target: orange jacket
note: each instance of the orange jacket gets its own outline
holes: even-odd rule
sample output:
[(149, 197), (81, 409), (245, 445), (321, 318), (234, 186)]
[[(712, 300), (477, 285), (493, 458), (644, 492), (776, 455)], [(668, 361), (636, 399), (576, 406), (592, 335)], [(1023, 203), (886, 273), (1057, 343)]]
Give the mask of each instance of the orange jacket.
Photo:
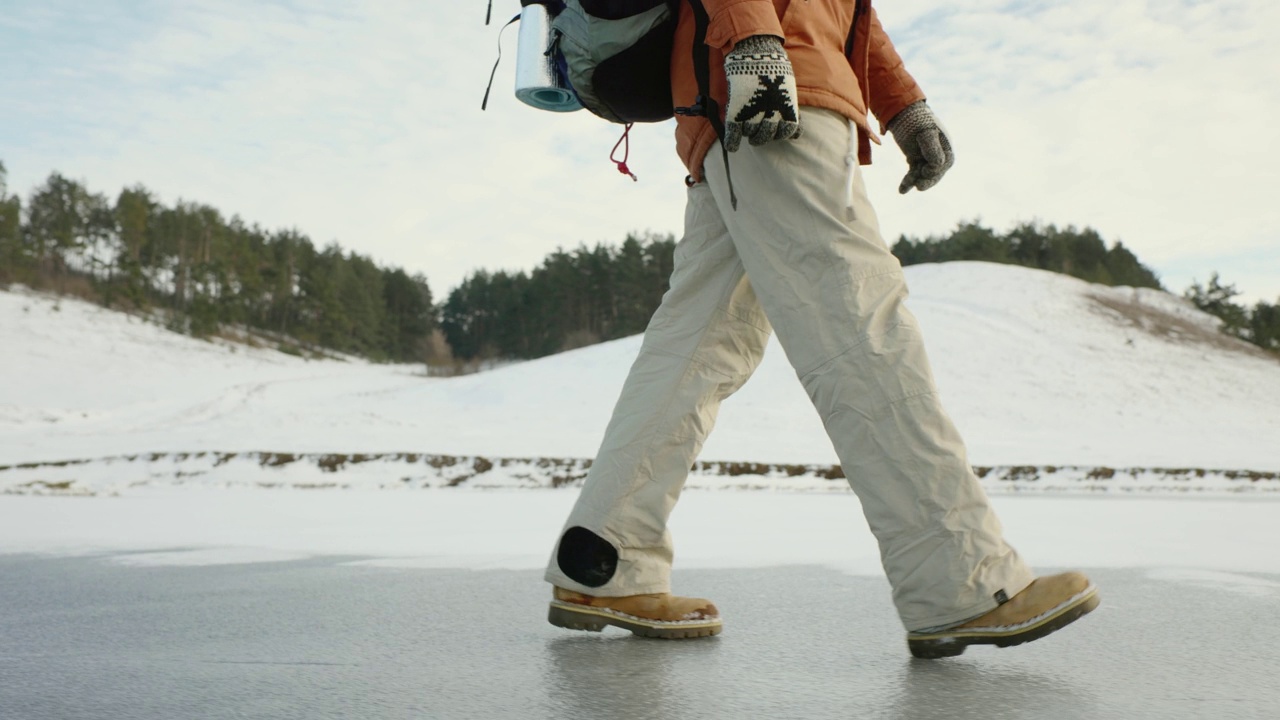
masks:
[[(727, 103), (727, 82), (724, 70), (724, 57), (740, 39), (761, 34), (783, 37), (795, 73), (800, 105), (836, 110), (852, 120), (859, 126), (859, 159), (862, 164), (870, 164), (870, 141), (880, 141), (867, 122), (868, 107), (883, 125), (906, 106), (925, 97), (906, 69), (867, 0), (701, 0), (710, 18), (705, 41), (710, 48), (710, 87), (722, 113)], [(695, 26), (693, 10), (688, 2), (681, 2), (671, 64), (674, 107), (692, 106), (698, 93), (692, 54)], [(702, 160), (717, 137), (707, 118), (677, 116), (677, 151), (694, 179), (701, 179)], [(857, 5), (861, 5), (851, 56), (845, 57), (845, 44)]]

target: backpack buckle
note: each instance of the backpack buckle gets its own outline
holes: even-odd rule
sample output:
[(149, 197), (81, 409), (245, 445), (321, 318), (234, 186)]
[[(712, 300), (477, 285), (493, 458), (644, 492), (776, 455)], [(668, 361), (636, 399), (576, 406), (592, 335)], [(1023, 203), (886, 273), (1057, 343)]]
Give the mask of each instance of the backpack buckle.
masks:
[(690, 117), (704, 117), (707, 115), (706, 106), (706, 98), (702, 95), (696, 95), (693, 105), (684, 107), (676, 107), (673, 111), (675, 115)]

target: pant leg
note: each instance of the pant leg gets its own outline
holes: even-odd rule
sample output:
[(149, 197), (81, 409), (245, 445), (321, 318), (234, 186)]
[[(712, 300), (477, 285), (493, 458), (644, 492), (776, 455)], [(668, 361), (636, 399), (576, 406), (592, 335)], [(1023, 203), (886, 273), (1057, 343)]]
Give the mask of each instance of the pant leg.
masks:
[(1003, 538), (1001, 526), (969, 464), (962, 439), (941, 407), (917, 322), (904, 305), (908, 293), (900, 265), (884, 243), (859, 174), (855, 174), (851, 197), (846, 192), (846, 155), (851, 152), (848, 122), (835, 112), (803, 108), (803, 134), (799, 139), (743, 148), (731, 156), (732, 183), (738, 199), (736, 212), (730, 205), (728, 183), (717, 147), (708, 156), (704, 171), (754, 289), (802, 383), (821, 416), (878, 543), (899, 615), (909, 631), (971, 619), (998, 606), (997, 593), (1013, 596), (1030, 582), (1033, 574)]
[(597, 455), (546, 572), (547, 581), (564, 588), (603, 597), (668, 592), (673, 550), (666, 524), (693, 463), (715, 421), (720, 402), (743, 385), (761, 361), (771, 332), (708, 187), (704, 182), (689, 189), (684, 238), (676, 246), (670, 287), (646, 330), (642, 347), (631, 369)]

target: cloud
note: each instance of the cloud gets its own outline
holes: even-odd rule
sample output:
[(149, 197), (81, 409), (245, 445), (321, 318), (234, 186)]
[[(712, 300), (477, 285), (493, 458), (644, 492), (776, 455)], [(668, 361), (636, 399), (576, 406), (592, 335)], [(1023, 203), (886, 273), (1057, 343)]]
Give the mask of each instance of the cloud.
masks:
[[(509, 29), (488, 113), (478, 105), (496, 52), (496, 25), (484, 28), (481, 4), (387, 0), (374, 3), (199, 1), (184, 3), (52, 0), (19, 8), (0, 21), (0, 84), (15, 101), (7, 106), (0, 145), (13, 189), (29, 188), (55, 168), (111, 193), (140, 181), (167, 200), (195, 199), (270, 227), (298, 227), (320, 245), (332, 240), (382, 261), (425, 272), (439, 296), (474, 268), (530, 268), (557, 245), (619, 241), (631, 230), (680, 231), (685, 172), (674, 155), (671, 123), (635, 129), (630, 164), (641, 178), (636, 184), (618, 174), (607, 157), (621, 130), (582, 113), (561, 116), (521, 106), (511, 95), (516, 33)], [(1176, 289), (1216, 268), (1254, 296), (1280, 296), (1280, 277), (1250, 271), (1277, 264), (1280, 205), (1269, 197), (1280, 184), (1280, 154), (1268, 124), (1280, 109), (1280, 93), (1268, 74), (1279, 58), (1264, 29), (1280, 26), (1280, 7), (1262, 2), (1088, 1), (1075, 3), (972, 1), (961, 6), (919, 1), (885, 5), (881, 17), (955, 139), (959, 164), (942, 184), (925, 194), (895, 194), (904, 164), (889, 140), (866, 177), (887, 238), (943, 232), (975, 216), (1000, 229), (1023, 219), (1092, 226), (1131, 247)], [(517, 3), (497, 3), (495, 18), (510, 17)]]
[[(1094, 225), (1111, 239), (1122, 239), (1146, 261), (1163, 270), (1169, 285), (1180, 290), (1190, 279), (1188, 259), (1205, 262), (1202, 278), (1218, 257), (1226, 264), (1243, 252), (1280, 258), (1276, 228), (1280, 223), (1280, 206), (1267, 199), (1280, 184), (1280, 153), (1267, 128), (1280, 103), (1280, 90), (1265, 76), (1280, 58), (1264, 29), (1280, 23), (1280, 9), (1261, 2), (1188, 3), (1123, 1), (1080, 3), (988, 3), (980, 9), (917, 17), (891, 30), (912, 69), (957, 138), (958, 166), (933, 199), (885, 198), (881, 216), (906, 232), (926, 232), (945, 216), (978, 215), (995, 226), (1031, 219)], [(1279, 277), (1253, 285), (1256, 295), (1280, 295)]]

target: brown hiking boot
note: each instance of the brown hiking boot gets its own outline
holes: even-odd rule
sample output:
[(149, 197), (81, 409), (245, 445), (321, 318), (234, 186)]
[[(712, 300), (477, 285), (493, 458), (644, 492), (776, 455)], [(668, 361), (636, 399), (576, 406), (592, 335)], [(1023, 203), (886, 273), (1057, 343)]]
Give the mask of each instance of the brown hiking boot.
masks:
[(675, 596), (665, 593), (615, 597), (595, 597), (555, 587), (548, 617), (550, 624), (565, 628), (599, 632), (608, 624), (625, 629), (639, 636), (669, 639), (705, 637), (720, 634), (722, 626), (717, 608), (709, 600)]
[(910, 651), (915, 657), (932, 659), (960, 655), (969, 645), (984, 644), (1008, 647), (1039, 639), (1067, 625), (1096, 608), (1100, 601), (1096, 587), (1081, 573), (1070, 572), (1036, 579), (1021, 592), (989, 613), (946, 630), (925, 632), (909, 632), (907, 638)]

